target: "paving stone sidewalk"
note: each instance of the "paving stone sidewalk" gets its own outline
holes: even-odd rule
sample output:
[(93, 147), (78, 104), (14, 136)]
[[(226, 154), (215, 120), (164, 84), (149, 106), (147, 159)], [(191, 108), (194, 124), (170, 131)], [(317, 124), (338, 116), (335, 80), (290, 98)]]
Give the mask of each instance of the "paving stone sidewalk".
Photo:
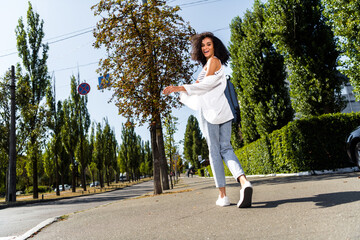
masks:
[(360, 173), (354, 173), (311, 176), (250, 178), (254, 187), (253, 204), (252, 208), (242, 209), (237, 208), (236, 204), (239, 198), (239, 185), (232, 179), (227, 179), (227, 193), (232, 204), (227, 207), (216, 207), (215, 203), (218, 193), (211, 178), (182, 178), (177, 188), (166, 194), (155, 196), (146, 196), (118, 201), (98, 207), (68, 215), (67, 219), (56, 222), (46, 227), (36, 234), (32, 239), (181, 239), (338, 239), (360, 239)]

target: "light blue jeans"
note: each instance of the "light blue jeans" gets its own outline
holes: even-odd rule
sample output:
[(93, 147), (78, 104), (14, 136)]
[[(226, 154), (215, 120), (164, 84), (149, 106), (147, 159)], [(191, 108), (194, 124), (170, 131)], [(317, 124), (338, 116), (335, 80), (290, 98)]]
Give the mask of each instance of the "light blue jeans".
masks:
[(200, 119), (201, 123), (202, 131), (207, 142), (209, 150), (209, 158), (211, 167), (214, 177), (216, 187), (225, 187), (226, 184), (225, 177), (223, 161), (224, 160), (230, 171), (235, 179), (237, 180), (239, 176), (244, 175), (244, 172), (237, 157), (236, 156), (230, 142), (231, 136), (231, 132), (232, 124), (231, 120), (222, 124), (212, 124), (206, 121), (204, 117), (200, 113)]

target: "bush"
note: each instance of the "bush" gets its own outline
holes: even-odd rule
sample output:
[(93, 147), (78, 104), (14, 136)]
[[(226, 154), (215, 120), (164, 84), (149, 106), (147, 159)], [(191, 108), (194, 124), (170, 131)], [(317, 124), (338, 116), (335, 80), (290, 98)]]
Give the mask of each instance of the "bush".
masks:
[[(51, 187), (47, 186), (38, 186), (38, 193), (43, 193), (50, 192), (52, 191)], [(31, 186), (26, 189), (26, 193), (33, 193), (33, 186)]]
[(235, 152), (246, 174), (258, 174), (283, 173), (317, 170), (333, 169), (354, 166), (348, 160), (345, 142), (347, 135), (360, 124), (360, 113), (352, 113), (346, 114), (338, 113), (336, 114), (328, 114), (317, 117), (313, 117), (296, 120), (292, 122), (280, 129), (275, 131), (271, 134), (241, 148)]

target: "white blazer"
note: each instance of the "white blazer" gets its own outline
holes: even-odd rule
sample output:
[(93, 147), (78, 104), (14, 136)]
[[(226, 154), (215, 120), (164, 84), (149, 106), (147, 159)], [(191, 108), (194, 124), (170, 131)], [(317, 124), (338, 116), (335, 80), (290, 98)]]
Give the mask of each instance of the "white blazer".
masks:
[(226, 97), (224, 93), (226, 86), (226, 79), (223, 65), (220, 70), (215, 73), (217, 74), (204, 77), (199, 83), (187, 84), (183, 85), (187, 92), (184, 91), (180, 92), (180, 102), (181, 102), (190, 108), (194, 110), (201, 111), (204, 117), (209, 123), (214, 124), (221, 124), (231, 120), (234, 118), (230, 107)]

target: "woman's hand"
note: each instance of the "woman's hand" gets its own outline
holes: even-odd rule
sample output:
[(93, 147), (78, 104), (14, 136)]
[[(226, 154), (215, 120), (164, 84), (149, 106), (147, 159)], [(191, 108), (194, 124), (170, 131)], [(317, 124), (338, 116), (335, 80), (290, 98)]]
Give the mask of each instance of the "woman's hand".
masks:
[(169, 86), (167, 87), (163, 90), (163, 94), (168, 95), (174, 92), (186, 91), (184, 87), (182, 86)]

